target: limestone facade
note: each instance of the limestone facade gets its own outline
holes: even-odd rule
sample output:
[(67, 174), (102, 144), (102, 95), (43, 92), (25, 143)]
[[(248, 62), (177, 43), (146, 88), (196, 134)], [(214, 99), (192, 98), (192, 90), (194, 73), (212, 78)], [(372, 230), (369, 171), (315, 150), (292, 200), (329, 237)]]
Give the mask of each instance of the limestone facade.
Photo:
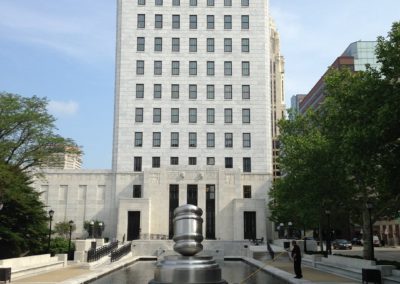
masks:
[[(206, 239), (241, 240), (248, 238), (271, 238), (271, 225), (268, 219), (267, 198), (272, 179), (272, 158), (269, 39), (268, 1), (262, 0), (221, 1), (203, 0), (178, 1), (174, 0), (118, 0), (113, 161), (111, 170), (46, 170), (45, 177), (35, 182), (35, 187), (43, 192), (42, 199), (55, 211), (54, 222), (73, 220), (77, 225), (76, 237), (84, 237), (83, 222), (91, 220), (102, 220), (105, 224), (104, 236), (121, 240), (151, 237), (159, 238), (170, 237), (171, 230), (170, 219), (174, 207), (188, 203), (195, 203), (204, 210), (204, 230)], [(178, 140), (171, 138), (178, 132)]]

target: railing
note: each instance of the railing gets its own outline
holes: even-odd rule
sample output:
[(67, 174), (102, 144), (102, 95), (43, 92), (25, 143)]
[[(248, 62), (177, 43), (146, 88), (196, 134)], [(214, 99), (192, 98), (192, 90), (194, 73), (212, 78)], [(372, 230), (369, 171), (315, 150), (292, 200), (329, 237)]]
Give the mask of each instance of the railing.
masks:
[(113, 251), (118, 247), (118, 241), (114, 241), (116, 242), (111, 242), (109, 245), (101, 247), (97, 249), (91, 249), (88, 251), (87, 258), (87, 262), (91, 262), (96, 261), (105, 256), (109, 254)]
[(130, 242), (111, 252), (111, 262), (117, 261), (118, 260), (129, 253), (130, 251), (131, 253), (131, 242)]
[(257, 246), (260, 244), (263, 244), (264, 242), (264, 238), (263, 237), (259, 239), (256, 238), (251, 240), (252, 243)]

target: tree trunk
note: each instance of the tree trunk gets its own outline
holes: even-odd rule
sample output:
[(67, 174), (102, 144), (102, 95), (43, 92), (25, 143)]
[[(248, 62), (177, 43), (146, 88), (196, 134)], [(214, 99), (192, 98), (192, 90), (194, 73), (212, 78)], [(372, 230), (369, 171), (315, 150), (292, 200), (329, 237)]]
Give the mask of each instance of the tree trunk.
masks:
[(371, 247), (374, 243), (371, 243), (372, 236), (371, 235), (370, 218), (368, 209), (366, 208), (365, 208), (362, 213), (363, 227), (363, 258), (368, 260), (372, 260), (371, 251)]

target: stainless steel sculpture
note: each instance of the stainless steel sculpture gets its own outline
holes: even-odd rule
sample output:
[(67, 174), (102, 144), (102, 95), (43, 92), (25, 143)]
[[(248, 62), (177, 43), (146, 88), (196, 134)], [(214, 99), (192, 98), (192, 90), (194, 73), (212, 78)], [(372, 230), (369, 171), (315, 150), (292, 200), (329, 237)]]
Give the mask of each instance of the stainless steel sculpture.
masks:
[(194, 256), (203, 249), (202, 242), (203, 238), (202, 231), (202, 225), (203, 221), (201, 217), (203, 212), (199, 207), (187, 204), (176, 208), (174, 212), (174, 235), (173, 240), (175, 241), (174, 250), (182, 255), (167, 256), (162, 260), (158, 261), (156, 267), (154, 275), (154, 279), (149, 282), (149, 284), (181, 284), (185, 283), (196, 284), (208, 284), (212, 283), (219, 284), (228, 284), (225, 280), (221, 279), (221, 270), (219, 266), (211, 256)]
[(173, 239), (175, 243), (174, 250), (184, 256), (192, 256), (203, 250), (203, 247), (201, 243), (203, 240), (202, 229), (202, 225), (203, 221), (201, 217), (202, 213), (202, 209), (193, 205), (184, 205), (175, 209), (174, 214), (174, 235)]

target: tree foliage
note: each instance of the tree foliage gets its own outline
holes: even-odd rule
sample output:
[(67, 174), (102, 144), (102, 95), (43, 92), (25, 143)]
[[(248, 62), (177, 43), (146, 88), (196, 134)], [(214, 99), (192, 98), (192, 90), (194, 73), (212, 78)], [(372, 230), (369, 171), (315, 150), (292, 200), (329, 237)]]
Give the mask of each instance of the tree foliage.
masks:
[[(96, 220), (98, 219), (90, 221), (86, 220), (84, 223), (84, 229), (88, 234), (88, 236), (91, 236), (95, 238), (98, 237), (100, 237), (105, 228), (105, 223), (101, 220)], [(93, 225), (90, 225), (91, 222), (93, 222)]]
[(378, 70), (368, 67), (366, 71), (352, 72), (346, 69), (338, 70), (331, 70), (325, 80), (326, 99), (317, 111), (309, 112), (303, 116), (295, 115), (293, 120), (280, 122), (281, 134), (280, 140), (282, 145), (280, 161), (285, 176), (276, 182), (271, 193), (272, 218), (277, 220), (295, 216), (306, 225), (316, 223), (323, 215), (323, 208), (336, 212), (338, 208), (346, 211), (356, 220), (363, 224), (364, 240), (364, 258), (371, 258), (369, 251), (369, 213), (366, 207), (367, 202), (373, 203), (373, 219), (385, 216), (390, 216), (399, 209), (400, 203), (400, 69), (400, 23), (394, 23), (387, 38), (379, 37), (376, 53), (382, 68)]
[[(281, 145), (281, 154), (279, 160), (280, 167), (284, 173), (284, 177), (276, 181), (273, 188), (270, 193), (271, 201), (269, 205), (272, 212), (272, 219), (278, 223), (291, 221), (298, 229), (309, 228), (317, 228), (325, 218), (325, 210), (332, 208), (334, 202), (338, 203), (344, 197), (345, 193), (343, 189), (346, 185), (336, 178), (341, 174), (342, 168), (340, 165), (341, 161), (337, 155), (333, 155), (336, 150), (335, 146), (325, 137), (320, 128), (321, 122), (320, 116), (311, 111), (304, 115), (292, 114), (293, 120), (286, 120), (280, 122), (281, 133), (280, 137)], [(335, 192), (334, 196), (331, 192)]]
[(32, 175), (37, 172), (41, 165), (59, 157), (57, 154), (66, 152), (79, 153), (79, 149), (71, 139), (66, 139), (55, 133), (55, 118), (46, 111), (48, 100), (36, 97), (29, 98), (9, 93), (0, 93), (0, 201), (5, 205), (0, 212), (0, 258), (15, 257), (26, 254), (41, 253), (47, 245), (48, 227), (48, 218), (43, 203), (39, 200), (40, 194), (31, 187)]
[(80, 152), (74, 142), (70, 139), (66, 139), (55, 133), (55, 118), (47, 112), (46, 108), (48, 103), (47, 99), (34, 96), (30, 98), (8, 93), (0, 93), (0, 160), (7, 164), (14, 165), (25, 171), (37, 167), (51, 159), (57, 157), (56, 153), (63, 153), (67, 151)]
[(56, 237), (51, 240), (50, 249), (51, 256), (52, 255), (59, 254), (65, 254), (69, 253), (68, 251), (69, 245), (70, 243), (70, 250), (72, 253), (75, 249), (75, 245), (73, 242), (69, 243), (69, 239), (68, 239), (61, 237)]
[(66, 239), (69, 239), (70, 229), (72, 233), (73, 232), (76, 230), (76, 225), (74, 224), (72, 224), (72, 228), (70, 228), (70, 226), (69, 221), (63, 221), (65, 222), (60, 222), (56, 223), (54, 229), (57, 234), (62, 237)]
[(48, 230), (48, 218), (44, 209), (44, 205), (39, 199), (40, 193), (36, 192), (30, 185), (29, 178), (17, 168), (0, 162), (0, 183), (1, 199), (4, 205), (3, 209), (0, 212), (0, 258), (17, 257), (24, 254), (33, 254), (42, 252), (47, 240)]

